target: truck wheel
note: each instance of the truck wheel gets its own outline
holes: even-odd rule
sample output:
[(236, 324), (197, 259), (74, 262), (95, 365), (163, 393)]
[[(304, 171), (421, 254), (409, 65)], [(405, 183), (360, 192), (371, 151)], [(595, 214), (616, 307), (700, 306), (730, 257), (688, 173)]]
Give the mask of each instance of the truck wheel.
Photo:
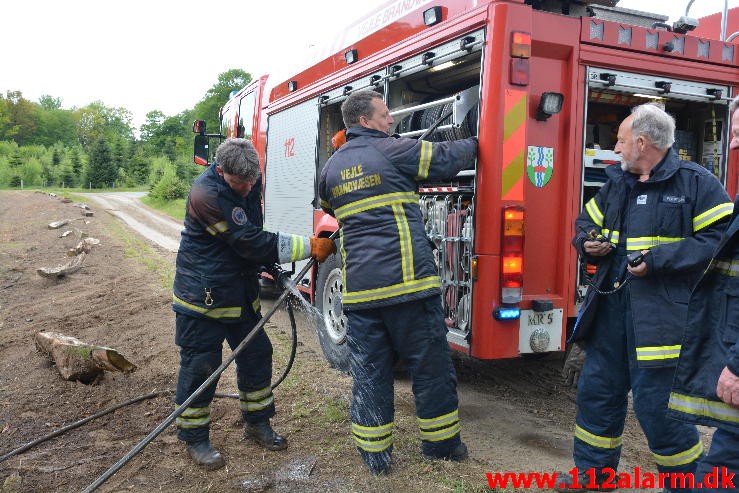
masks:
[(315, 303), (321, 315), (321, 320), (317, 325), (317, 331), (320, 343), (325, 357), (332, 367), (346, 373), (350, 371), (350, 350), (347, 343), (347, 316), (343, 313), (342, 300), (342, 262), (339, 254), (331, 254), (324, 263), (320, 264), (318, 268)]

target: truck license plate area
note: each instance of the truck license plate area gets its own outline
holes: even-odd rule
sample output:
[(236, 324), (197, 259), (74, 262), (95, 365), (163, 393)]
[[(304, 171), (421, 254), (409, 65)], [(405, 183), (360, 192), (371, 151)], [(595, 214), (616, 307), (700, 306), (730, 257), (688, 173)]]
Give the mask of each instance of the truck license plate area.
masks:
[(556, 309), (543, 312), (538, 312), (531, 310), (521, 310), (519, 336), (519, 353), (523, 354), (538, 353), (557, 351), (561, 349), (563, 309)]

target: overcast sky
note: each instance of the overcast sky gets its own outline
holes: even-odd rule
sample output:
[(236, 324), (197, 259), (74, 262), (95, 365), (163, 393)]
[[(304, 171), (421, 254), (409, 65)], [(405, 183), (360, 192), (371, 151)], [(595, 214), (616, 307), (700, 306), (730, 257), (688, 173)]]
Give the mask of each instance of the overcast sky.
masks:
[[(161, 0), (130, 0), (111, 2), (96, 0), (11, 0), (3, 3), (0, 33), (0, 92), (4, 95), (7, 90), (21, 90), (26, 98), (36, 102), (44, 93), (62, 99), (63, 108), (81, 107), (97, 99), (112, 107), (125, 107), (133, 113), (136, 127), (143, 123), (146, 112), (157, 109), (170, 116), (192, 107), (216, 81), (218, 74), (232, 68), (241, 68), (256, 77), (265, 73), (283, 72), (305, 60), (309, 47), (326, 43), (344, 26), (390, 0), (289, 0), (285, 1)], [(688, 0), (621, 0), (618, 6), (670, 15), (670, 22), (683, 15)], [(700, 17), (723, 10), (724, 0), (696, 0), (690, 10), (691, 17)], [(729, 8), (739, 6), (739, 0), (729, 0)]]

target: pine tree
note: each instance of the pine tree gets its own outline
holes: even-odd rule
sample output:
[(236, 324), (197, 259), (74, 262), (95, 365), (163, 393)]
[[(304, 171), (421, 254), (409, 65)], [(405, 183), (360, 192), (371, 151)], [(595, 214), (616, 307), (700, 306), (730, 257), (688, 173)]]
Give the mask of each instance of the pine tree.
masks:
[(76, 177), (81, 177), (82, 164), (79, 153), (78, 148), (74, 146), (70, 153), (70, 162), (72, 166), (72, 170)]
[(142, 153), (138, 152), (129, 159), (128, 164), (127, 172), (130, 178), (134, 180), (136, 184), (145, 184), (148, 180), (150, 168), (150, 164), (148, 160)]
[(77, 177), (79, 176), (74, 173), (72, 166), (68, 164), (61, 165), (61, 170), (59, 178), (61, 182), (60, 184), (67, 188), (73, 187), (77, 185)]
[(126, 169), (127, 167), (127, 157), (126, 146), (125, 142), (120, 139), (115, 142), (113, 149), (113, 161), (116, 167)]
[(19, 150), (16, 150), (12, 155), (9, 161), (9, 166), (12, 168), (18, 168), (22, 166), (23, 162), (21, 158)]
[(118, 176), (117, 169), (113, 160), (112, 152), (107, 142), (104, 138), (99, 138), (91, 149), (88, 169), (87, 180), (94, 188), (98, 188), (111, 187)]

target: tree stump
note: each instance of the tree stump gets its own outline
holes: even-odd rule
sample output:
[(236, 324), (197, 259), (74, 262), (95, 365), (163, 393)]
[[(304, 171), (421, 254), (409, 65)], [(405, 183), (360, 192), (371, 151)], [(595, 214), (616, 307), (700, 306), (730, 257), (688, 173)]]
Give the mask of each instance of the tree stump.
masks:
[(115, 349), (88, 344), (73, 337), (53, 332), (38, 332), (35, 337), (35, 342), (38, 350), (44, 353), (52, 359), (61, 375), (66, 380), (78, 380), (84, 383), (89, 383), (96, 379), (105, 371), (117, 371), (128, 373), (135, 370), (136, 366), (130, 362)]

